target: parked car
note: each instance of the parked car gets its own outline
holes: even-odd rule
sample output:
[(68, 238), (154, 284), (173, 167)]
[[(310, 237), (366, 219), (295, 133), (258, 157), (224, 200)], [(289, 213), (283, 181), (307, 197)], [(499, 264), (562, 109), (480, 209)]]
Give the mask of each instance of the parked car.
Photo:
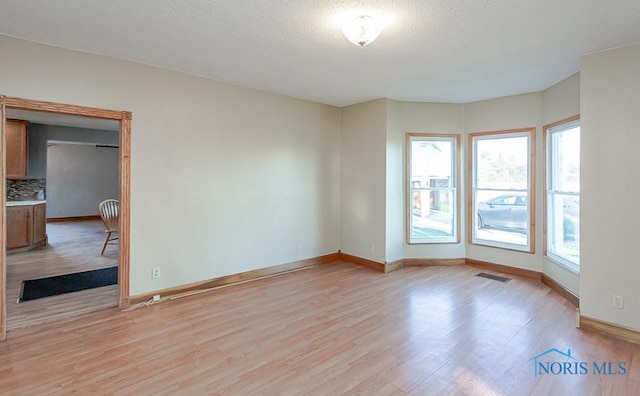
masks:
[[(527, 196), (524, 194), (508, 194), (496, 197), (485, 202), (480, 202), (477, 209), (478, 213), (477, 224), (478, 228), (489, 227), (494, 227), (521, 230), (526, 230), (528, 225), (527, 210)], [(570, 197), (565, 197), (563, 201), (563, 237), (566, 239), (576, 239), (578, 234), (579, 224), (579, 202), (576, 198)]]
[(489, 226), (526, 230), (528, 222), (527, 215), (527, 196), (520, 194), (511, 194), (509, 195), (501, 195), (485, 202), (480, 202), (477, 209), (478, 213), (478, 228)]
[(563, 201), (563, 234), (564, 240), (574, 240), (574, 241), (579, 239), (579, 200), (574, 197), (565, 197)]

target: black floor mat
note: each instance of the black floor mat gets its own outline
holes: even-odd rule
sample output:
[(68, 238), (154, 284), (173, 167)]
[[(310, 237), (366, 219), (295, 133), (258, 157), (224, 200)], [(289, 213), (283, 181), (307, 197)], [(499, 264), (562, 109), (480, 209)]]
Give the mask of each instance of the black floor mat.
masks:
[(118, 267), (107, 268), (63, 275), (32, 280), (24, 280), (22, 284), (18, 303), (31, 300), (52, 296), (111, 285), (117, 284), (118, 272)]

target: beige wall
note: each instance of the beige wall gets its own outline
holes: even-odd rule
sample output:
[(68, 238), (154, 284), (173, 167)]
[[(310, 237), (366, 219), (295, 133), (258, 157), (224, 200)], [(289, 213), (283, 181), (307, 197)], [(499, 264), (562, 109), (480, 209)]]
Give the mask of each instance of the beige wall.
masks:
[[(336, 252), (340, 247), (339, 205), (340, 155), (340, 110), (333, 107), (213, 81), (139, 64), (57, 48), (0, 36), (0, 94), (133, 112), (132, 137), (131, 221), (131, 295), (137, 294)], [(151, 267), (161, 267), (162, 278), (151, 280)]]
[[(343, 108), (342, 119), (342, 219), (342, 251), (379, 262), (391, 262), (404, 258), (459, 258), (464, 257), (464, 244), (432, 244), (410, 245), (406, 244), (405, 179), (405, 137), (407, 132), (444, 133), (462, 133), (464, 123), (463, 105), (401, 102), (385, 99), (355, 105)], [(374, 246), (384, 246), (384, 250), (370, 249)]]
[[(394, 173), (389, 168), (388, 177), (395, 179), (392, 187), (400, 186), (394, 200), (388, 202), (388, 215), (393, 215), (400, 223), (401, 240), (395, 244), (400, 243), (401, 253), (404, 258), (465, 258), (464, 233), (465, 206), (464, 199), (461, 203), (461, 243), (439, 244), (420, 244), (410, 245), (406, 243), (406, 229), (407, 225), (405, 196), (406, 190), (405, 180), (406, 176), (406, 133), (411, 132), (416, 133), (463, 134), (464, 130), (464, 104), (450, 104), (403, 102), (390, 101), (389, 113), (395, 121), (389, 128), (387, 134), (388, 143), (387, 148), (388, 158), (399, 158), (400, 165), (395, 164), (393, 170), (400, 170)], [(460, 198), (464, 197), (464, 172), (461, 172), (460, 191)], [(387, 196), (389, 200), (390, 193), (388, 190)], [(464, 163), (460, 162), (460, 167)]]
[[(581, 143), (581, 248), (580, 307), (583, 315), (640, 330), (640, 265), (638, 261), (638, 243), (640, 211), (640, 186), (637, 181), (640, 168), (640, 54), (640, 44), (587, 55), (581, 59), (581, 74), (580, 101), (582, 138)], [(611, 307), (612, 294), (624, 297), (625, 303), (623, 311)]]
[[(640, 295), (636, 284), (640, 274), (633, 249), (640, 209), (631, 204), (613, 211), (611, 201), (636, 202), (640, 191), (632, 182), (640, 166), (636, 148), (639, 144), (640, 106), (640, 46), (633, 46), (584, 56), (581, 72), (541, 92), (466, 104), (403, 103), (384, 99), (346, 107), (342, 109), (199, 78), (139, 64), (56, 48), (0, 36), (0, 94), (129, 111), (133, 111), (132, 158), (132, 187), (131, 294), (137, 294), (330, 253), (338, 250), (380, 262), (406, 257), (468, 257), (543, 272), (581, 296), (582, 314), (640, 330)], [(405, 242), (404, 183), (404, 133), (409, 132), (465, 133), (528, 127), (537, 127), (537, 151), (543, 147), (541, 126), (578, 113), (582, 116), (582, 264), (579, 278), (542, 257), (542, 157), (536, 164), (536, 254), (531, 254), (466, 244), (408, 246)], [(625, 310), (611, 308), (611, 294), (625, 297)], [(151, 267), (161, 266), (162, 278), (151, 280)]]
[[(532, 127), (536, 127), (536, 148), (540, 148), (542, 139), (541, 133), (542, 99), (542, 93), (533, 93), (465, 104), (464, 111), (465, 133), (506, 130)], [(536, 209), (535, 218), (537, 226), (535, 230), (535, 253), (533, 254), (466, 243), (466, 257), (479, 260), (535, 271), (541, 271), (542, 242), (541, 233), (542, 216), (541, 209), (542, 190), (540, 185), (543, 163), (537, 153), (535, 172)], [(465, 158), (465, 163), (469, 159)]]
[(564, 119), (576, 115), (580, 113), (580, 73), (578, 72), (542, 91), (542, 122), (544, 126)]
[(403, 249), (406, 234), (404, 201), (405, 193), (404, 171), (405, 167), (404, 152), (405, 140), (402, 126), (403, 122), (401, 108), (405, 103), (387, 99), (386, 108), (386, 116), (387, 120), (386, 131), (386, 204), (385, 208), (386, 224), (385, 234), (386, 250), (386, 261), (390, 263), (405, 258)]
[(342, 108), (341, 179), (341, 248), (342, 252), (382, 263), (386, 261), (385, 221), (386, 171), (386, 100), (382, 99)]

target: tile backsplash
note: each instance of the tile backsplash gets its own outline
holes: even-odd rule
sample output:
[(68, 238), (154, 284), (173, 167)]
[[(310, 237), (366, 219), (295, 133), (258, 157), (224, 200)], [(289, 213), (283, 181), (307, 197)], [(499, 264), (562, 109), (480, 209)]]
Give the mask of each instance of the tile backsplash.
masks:
[(24, 180), (6, 180), (6, 201), (20, 201), (37, 200), (40, 191), (45, 191), (46, 187), (46, 179), (28, 179)]

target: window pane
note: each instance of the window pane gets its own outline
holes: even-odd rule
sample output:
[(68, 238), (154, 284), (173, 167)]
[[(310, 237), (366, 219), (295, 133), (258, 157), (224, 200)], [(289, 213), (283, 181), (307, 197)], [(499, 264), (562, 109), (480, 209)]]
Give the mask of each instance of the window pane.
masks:
[(458, 242), (457, 227), (456, 162), (457, 143), (459, 138), (424, 135), (412, 135), (409, 140), (410, 162), (408, 179), (409, 191), (408, 203), (409, 221), (408, 227), (409, 243), (427, 243)]
[(416, 239), (442, 237), (454, 237), (454, 196), (451, 190), (421, 190), (412, 192), (411, 233), (411, 238)]
[(423, 140), (411, 141), (412, 159), (411, 169), (412, 179), (412, 188), (430, 188), (439, 187), (452, 188), (452, 150), (453, 142), (449, 141)]
[(532, 235), (531, 215), (533, 208), (529, 201), (532, 196), (532, 190), (530, 171), (534, 160), (531, 156), (531, 143), (535, 133), (535, 129), (501, 132), (470, 134), (472, 141), (472, 187), (471, 196), (472, 200), (471, 227), (471, 242), (485, 245), (533, 252), (530, 235)]
[(478, 190), (475, 197), (476, 201), (475, 238), (484, 240), (525, 246), (529, 245), (528, 244), (529, 214), (528, 209), (528, 196), (527, 192), (517, 193), (510, 191), (486, 191)]
[(580, 128), (578, 126), (565, 131), (552, 133), (551, 140), (553, 169), (552, 178), (552, 189), (557, 191), (568, 192), (579, 192), (580, 168)]
[(580, 237), (579, 216), (580, 202), (579, 197), (559, 194), (551, 194), (548, 198), (549, 220), (549, 242), (548, 250), (561, 257), (577, 264), (579, 263), (579, 247)]
[(519, 189), (526, 190), (528, 187), (528, 139), (525, 135), (516, 137), (492, 138), (487, 138), (477, 141), (476, 148), (476, 162), (477, 166), (476, 175), (476, 187), (482, 189), (488, 188), (495, 189)]
[(580, 260), (580, 223), (579, 219), (580, 207), (580, 127), (578, 121), (553, 128), (548, 131), (548, 159), (547, 178), (549, 182), (547, 188), (547, 211), (546, 215), (547, 227), (547, 255), (569, 268), (578, 269)]

